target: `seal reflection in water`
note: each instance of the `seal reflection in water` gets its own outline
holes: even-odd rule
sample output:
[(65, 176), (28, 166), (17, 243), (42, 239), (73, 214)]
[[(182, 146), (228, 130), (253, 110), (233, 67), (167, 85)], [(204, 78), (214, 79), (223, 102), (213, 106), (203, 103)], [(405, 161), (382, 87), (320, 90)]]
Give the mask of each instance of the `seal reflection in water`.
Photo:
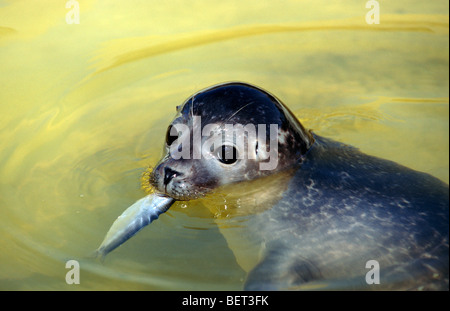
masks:
[[(227, 218), (220, 223), (221, 229), (230, 245), (239, 240), (232, 248), (238, 261), (248, 273), (244, 288), (248, 290), (323, 289), (448, 289), (449, 186), (427, 174), (415, 171), (390, 161), (363, 154), (356, 148), (316, 135), (305, 129), (291, 112), (276, 97), (257, 87), (242, 83), (226, 83), (209, 88), (194, 95), (177, 108), (177, 115), (169, 127), (166, 138), (166, 154), (146, 177), (156, 192), (130, 207), (113, 225), (97, 252), (103, 256), (121, 244), (170, 207), (175, 200), (191, 200), (203, 197), (207, 203), (209, 195), (217, 191), (236, 193), (241, 203), (227, 210)], [(237, 135), (227, 135), (227, 125), (252, 125), (259, 130), (265, 129), (265, 136), (251, 135), (245, 131), (239, 132), (244, 143), (237, 143)], [(366, 263), (373, 259), (379, 264), (380, 284), (371, 285), (366, 282)], [(276, 166), (269, 169), (261, 169), (261, 164), (271, 161), (270, 155), (276, 156)], [(225, 225), (245, 216), (245, 222), (239, 226)], [(172, 155), (188, 147), (189, 152), (182, 157)], [(276, 125), (276, 137), (272, 133), (269, 125)], [(268, 148), (276, 140), (275, 154)], [(181, 125), (189, 134), (177, 132)], [(194, 137), (200, 137), (200, 143), (195, 143)]]

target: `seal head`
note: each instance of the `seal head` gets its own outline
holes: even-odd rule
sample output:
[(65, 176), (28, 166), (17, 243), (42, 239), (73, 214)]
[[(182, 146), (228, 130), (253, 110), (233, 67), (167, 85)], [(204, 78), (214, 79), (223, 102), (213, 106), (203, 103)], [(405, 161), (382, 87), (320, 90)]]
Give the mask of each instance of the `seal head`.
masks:
[(150, 184), (159, 191), (177, 200), (191, 200), (203, 196), (219, 186), (250, 180), (283, 170), (300, 163), (314, 141), (313, 135), (305, 129), (285, 106), (276, 97), (257, 87), (248, 84), (233, 82), (212, 87), (199, 92), (187, 99), (182, 105), (177, 107), (177, 114), (167, 130), (165, 146), (165, 155), (149, 176)]

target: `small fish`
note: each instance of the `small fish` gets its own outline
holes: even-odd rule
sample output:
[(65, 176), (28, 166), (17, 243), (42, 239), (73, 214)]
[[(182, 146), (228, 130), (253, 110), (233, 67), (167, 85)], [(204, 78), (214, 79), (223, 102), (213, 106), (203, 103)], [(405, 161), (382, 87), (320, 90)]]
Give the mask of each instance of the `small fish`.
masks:
[(140, 230), (154, 220), (158, 218), (160, 214), (166, 212), (175, 201), (174, 199), (163, 195), (159, 193), (152, 193), (137, 201), (123, 212), (115, 221), (109, 230), (100, 246), (95, 252), (96, 256), (101, 256), (102, 259), (110, 252), (122, 244), (136, 234)]

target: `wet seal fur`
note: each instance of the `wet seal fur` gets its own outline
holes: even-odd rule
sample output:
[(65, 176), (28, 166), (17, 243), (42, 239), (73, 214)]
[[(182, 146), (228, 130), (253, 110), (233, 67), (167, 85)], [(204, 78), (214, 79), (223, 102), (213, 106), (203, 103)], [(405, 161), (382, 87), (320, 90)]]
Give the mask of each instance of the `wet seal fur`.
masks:
[[(364, 154), (355, 148), (314, 134), (306, 130), (289, 110), (276, 97), (257, 87), (243, 83), (226, 83), (198, 92), (177, 108), (178, 112), (168, 131), (166, 139), (166, 153), (149, 176), (149, 182), (157, 190), (177, 200), (197, 199), (224, 185), (248, 181), (290, 169), (294, 171), (277, 201), (270, 206), (250, 216), (245, 226), (245, 235), (264, 245), (259, 262), (251, 268), (245, 283), (245, 290), (309, 289), (314, 288), (337, 289), (448, 289), (449, 241), (449, 186), (428, 174), (415, 171), (393, 162)], [(210, 123), (277, 124), (279, 129), (278, 144), (278, 167), (272, 171), (261, 171), (256, 166), (261, 159), (235, 161), (230, 164), (221, 162), (219, 157), (211, 159), (174, 159), (170, 157), (170, 145), (179, 141), (168, 132), (173, 124), (182, 123), (192, 127), (192, 116), (201, 116), (203, 125)], [(368, 260), (379, 261), (381, 278), (379, 285), (368, 285), (365, 280)], [(258, 142), (250, 141), (252, 152), (258, 153)]]

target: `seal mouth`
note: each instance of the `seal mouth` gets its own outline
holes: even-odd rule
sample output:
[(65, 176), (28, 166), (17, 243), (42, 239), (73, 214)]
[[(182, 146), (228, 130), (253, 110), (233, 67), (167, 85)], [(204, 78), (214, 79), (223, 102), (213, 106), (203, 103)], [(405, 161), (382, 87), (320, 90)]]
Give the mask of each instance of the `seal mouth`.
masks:
[[(183, 187), (174, 187), (172, 183), (169, 182), (162, 185), (163, 189), (158, 186), (161, 178), (157, 173), (152, 166), (148, 166), (146, 170), (142, 173), (141, 180), (141, 187), (147, 194), (151, 194), (156, 192), (172, 198), (179, 201), (187, 201), (201, 198), (206, 196), (211, 190), (209, 188), (197, 185), (196, 184), (195, 189), (191, 189)], [(185, 183), (177, 181), (182, 185)]]

